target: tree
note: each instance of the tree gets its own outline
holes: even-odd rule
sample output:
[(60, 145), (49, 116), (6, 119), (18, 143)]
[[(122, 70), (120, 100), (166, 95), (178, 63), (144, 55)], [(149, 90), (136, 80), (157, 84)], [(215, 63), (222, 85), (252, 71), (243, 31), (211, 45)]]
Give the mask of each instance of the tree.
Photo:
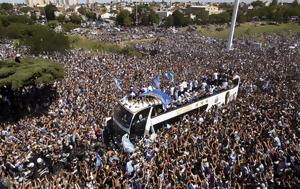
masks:
[(48, 22), (47, 21), (47, 26), (53, 29), (59, 25), (58, 21), (56, 20), (52, 20)]
[(21, 41), (24, 45), (29, 47), (31, 53), (35, 54), (39, 54), (45, 52), (53, 53), (54, 52), (59, 52), (64, 53), (66, 49), (70, 49), (70, 44), (67, 36), (66, 36), (61, 33), (57, 33), (45, 26), (40, 26), (36, 27), (31, 31), (32, 35), (25, 38)]
[(51, 20), (55, 20), (55, 16), (54, 12), (57, 11), (57, 7), (54, 5), (50, 3), (51, 4), (49, 4), (44, 7), (45, 15), (48, 21)]
[(223, 12), (219, 14), (216, 14), (210, 15), (209, 19), (210, 21), (210, 23), (220, 24), (229, 23), (230, 21), (230, 14), (227, 12)]
[(34, 9), (33, 8), (29, 7), (21, 7), (20, 10), (21, 12), (26, 13), (30, 12)]
[(13, 23), (15, 24), (12, 24), (7, 27), (0, 27), (0, 38), (17, 39), (19, 40), (21, 45), (24, 45), (28, 47), (32, 54), (39, 54), (44, 52), (48, 52), (50, 53), (55, 52), (59, 52), (64, 53), (66, 49), (70, 48), (70, 43), (67, 36), (66, 36), (61, 33), (57, 33), (53, 31), (53, 30), (46, 26), (40, 25), (35, 25), (19, 24)]
[(136, 6), (133, 10), (131, 15), (132, 19), (132, 20), (136, 20), (136, 15), (138, 19), (138, 24), (142, 25), (147, 26), (160, 23), (159, 22), (159, 17), (151, 7), (147, 5), (141, 5), (137, 6), (137, 16), (136, 13)]
[(172, 15), (169, 15), (169, 16), (165, 18), (165, 26), (170, 27), (174, 25), (174, 19)]
[(2, 15), (1, 17), (0, 15), (0, 20), (2, 24), (2, 26), (5, 26), (6, 27), (11, 24), (14, 23), (31, 24), (33, 23), (31, 19), (26, 15)]
[(82, 7), (78, 8), (78, 12), (82, 15), (86, 15), (87, 11), (85, 7), (81, 6)]
[(56, 18), (58, 22), (63, 23), (66, 21), (65, 15), (61, 14)]
[(10, 11), (13, 10), (13, 5), (9, 3), (1, 3), (1, 4), (0, 8), (6, 11)]
[(78, 15), (74, 13), (70, 15), (72, 16), (69, 17), (71, 23), (77, 24), (81, 24), (82, 19), (81, 16)]
[(191, 23), (191, 19), (183, 14), (183, 13), (177, 10), (175, 11), (174, 11), (172, 15), (173, 15), (174, 22), (174, 26), (179, 27), (186, 26), (190, 24)]
[(92, 12), (93, 11), (88, 11), (85, 16), (89, 19), (87, 20), (96, 20), (97, 18), (97, 17), (96, 13)]
[(45, 85), (52, 84), (54, 81), (63, 79), (64, 73), (63, 67), (59, 64), (45, 60), (39, 60), (27, 58), (23, 58), (25, 59), (21, 59), (21, 63), (16, 63), (12, 61), (0, 61), (0, 88), (8, 88), (13, 91), (18, 90), (26, 86), (32, 85), (45, 84)]
[(118, 25), (125, 26), (130, 26), (132, 24), (132, 20), (130, 16), (130, 12), (127, 10), (121, 10), (118, 14), (116, 18), (116, 21)]
[(259, 0), (255, 1), (254, 1), (250, 4), (255, 8), (264, 7), (265, 5), (265, 3)]
[(294, 0), (291, 4), (291, 6), (295, 8), (299, 7), (299, 5), (298, 0)]
[(96, 20), (96, 13), (92, 12), (93, 11), (88, 10), (84, 7), (81, 6), (78, 10), (78, 12), (82, 15), (86, 16), (89, 20)]
[(247, 18), (244, 12), (238, 12), (237, 17), (237, 22), (239, 23), (243, 23), (247, 21)]
[[(56, 89), (52, 87), (52, 83), (59, 80), (62, 80), (64, 76), (64, 71), (63, 66), (57, 63), (53, 62), (43, 59), (34, 59), (26, 57), (21, 58), (21, 63), (17, 63), (12, 60), (8, 60), (0, 61), (0, 120), (3, 121), (17, 119), (27, 114), (48, 112), (47, 111), (52, 101), (57, 98), (57, 94)], [(21, 90), (26, 86), (26, 92)], [(8, 104), (7, 99), (9, 102)]]
[(272, 0), (272, 3), (271, 1), (270, 6), (274, 6), (278, 5), (278, 0)]
[(202, 9), (196, 13), (196, 15), (195, 20), (194, 20), (196, 24), (207, 24), (209, 21), (209, 12)]

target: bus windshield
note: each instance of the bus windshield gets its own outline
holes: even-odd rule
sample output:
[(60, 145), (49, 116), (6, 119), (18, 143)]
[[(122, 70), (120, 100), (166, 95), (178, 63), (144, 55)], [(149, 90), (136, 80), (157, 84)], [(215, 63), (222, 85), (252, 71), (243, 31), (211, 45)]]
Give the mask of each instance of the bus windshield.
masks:
[(115, 107), (114, 114), (114, 116), (113, 116), (120, 124), (126, 128), (130, 128), (131, 121), (133, 116), (133, 114), (132, 114), (119, 104)]

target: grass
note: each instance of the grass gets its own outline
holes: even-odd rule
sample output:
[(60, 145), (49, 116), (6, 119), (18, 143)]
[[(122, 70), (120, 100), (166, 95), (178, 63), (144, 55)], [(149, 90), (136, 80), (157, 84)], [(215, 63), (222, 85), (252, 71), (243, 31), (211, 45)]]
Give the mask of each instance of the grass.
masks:
[(35, 59), (27, 57), (25, 58), (21, 58), (21, 63), (17, 63), (11, 60), (0, 61), (0, 88), (5, 86), (10, 88), (15, 91), (25, 86), (29, 85), (46, 84), (50, 84), (57, 80), (63, 79), (64, 75), (64, 71), (63, 66), (57, 63), (48, 60), (40, 59)]
[(101, 52), (104, 52), (122, 54), (131, 55), (140, 56), (141, 54), (129, 45), (125, 46), (124, 47), (114, 43), (101, 41), (99, 40), (94, 40), (88, 39), (82, 36), (74, 35), (70, 35), (69, 37), (71, 44), (71, 48), (81, 48), (85, 50), (90, 50), (94, 51), (97, 50)]
[[(265, 33), (280, 33), (292, 31), (295, 32), (300, 32), (300, 25), (292, 23), (287, 23), (276, 25), (256, 25), (253, 23), (245, 23), (235, 28), (235, 35), (236, 37), (249, 36), (258, 36)], [(224, 31), (216, 31), (217, 27), (215, 26), (209, 26), (209, 28), (203, 28), (199, 27), (197, 31), (200, 35), (208, 36), (210, 37), (222, 39), (226, 39), (228, 36), (228, 27), (224, 27)]]

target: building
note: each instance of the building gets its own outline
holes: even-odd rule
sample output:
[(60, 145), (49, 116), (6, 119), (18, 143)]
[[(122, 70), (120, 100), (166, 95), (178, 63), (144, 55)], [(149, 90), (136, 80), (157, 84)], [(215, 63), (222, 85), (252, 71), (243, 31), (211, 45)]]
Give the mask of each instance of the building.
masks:
[(30, 7), (33, 7), (33, 0), (25, 0), (25, 4)]
[(26, 2), (27, 6), (32, 7), (43, 7), (50, 3), (54, 4), (55, 5), (67, 6), (71, 6), (74, 5), (79, 4), (79, 0), (25, 0), (25, 4)]
[(26, 0), (26, 2), (27, 6), (32, 7), (36, 6), (39, 7), (43, 7), (50, 3), (50, 1), (48, 0)]
[(183, 12), (187, 14), (191, 14), (195, 15), (198, 12), (202, 10), (208, 11), (209, 15), (215, 14), (219, 14), (223, 12), (223, 10), (219, 9), (219, 7), (218, 6), (210, 5), (202, 5), (198, 6), (192, 5), (194, 6), (190, 6), (184, 9), (183, 8)]
[(89, 5), (93, 4), (94, 2), (94, 0), (86, 0), (86, 4)]

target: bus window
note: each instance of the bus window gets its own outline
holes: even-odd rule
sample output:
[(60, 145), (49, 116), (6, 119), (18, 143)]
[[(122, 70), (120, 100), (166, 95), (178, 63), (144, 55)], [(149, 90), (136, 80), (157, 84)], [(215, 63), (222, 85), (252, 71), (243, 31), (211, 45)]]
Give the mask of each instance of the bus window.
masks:
[(162, 105), (158, 105), (154, 107), (151, 114), (151, 118), (154, 117), (161, 115), (163, 112), (164, 114), (164, 111), (162, 107)]
[(237, 86), (239, 84), (240, 78), (239, 77), (234, 79), (233, 80), (232, 82), (234, 86)]
[(114, 119), (115, 119), (126, 128), (129, 128), (130, 126), (130, 125), (132, 118), (133, 115), (122, 106), (118, 104), (115, 109), (114, 112), (114, 117), (113, 115)]
[(130, 135), (133, 136), (143, 136), (144, 134), (147, 121), (147, 120), (149, 114), (150, 108), (146, 108), (148, 109), (143, 110), (135, 115), (131, 126)]

